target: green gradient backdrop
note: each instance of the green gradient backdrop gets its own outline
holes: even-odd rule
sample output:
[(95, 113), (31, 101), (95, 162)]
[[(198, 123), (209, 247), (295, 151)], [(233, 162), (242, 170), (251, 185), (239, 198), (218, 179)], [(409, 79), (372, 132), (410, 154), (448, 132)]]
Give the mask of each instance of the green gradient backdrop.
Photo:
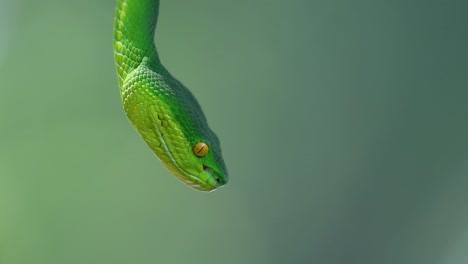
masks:
[(268, 0), (223, 1), (215, 0), (163, 0), (157, 34), (157, 44), (164, 63), (198, 98), (212, 127), (220, 137), (231, 180), (226, 187), (213, 193), (200, 193), (187, 188), (168, 173), (130, 126), (121, 107), (112, 53), (112, 36), (114, 1), (0, 0), (0, 264), (139, 263), (348, 263), (364, 264), (467, 263), (468, 231), (468, 64), (468, 1)]

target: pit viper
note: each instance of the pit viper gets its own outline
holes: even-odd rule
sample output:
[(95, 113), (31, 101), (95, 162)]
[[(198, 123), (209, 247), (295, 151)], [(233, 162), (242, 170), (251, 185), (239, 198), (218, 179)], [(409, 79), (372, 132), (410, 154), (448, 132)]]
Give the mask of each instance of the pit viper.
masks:
[(154, 37), (159, 10), (159, 0), (118, 0), (116, 10), (114, 22), (114, 56), (123, 107), (128, 118), (141, 137), (169, 171), (188, 186), (201, 191), (212, 191), (228, 182), (228, 175), (221, 151), (220, 142), (217, 136), (210, 128), (199, 104), (192, 93), (179, 81), (171, 75), (161, 62), (154, 41)]

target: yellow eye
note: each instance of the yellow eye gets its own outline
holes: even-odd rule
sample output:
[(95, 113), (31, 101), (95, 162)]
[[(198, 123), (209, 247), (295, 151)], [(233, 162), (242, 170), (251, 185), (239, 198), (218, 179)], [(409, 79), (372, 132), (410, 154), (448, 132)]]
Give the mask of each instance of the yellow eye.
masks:
[(203, 142), (200, 142), (196, 144), (193, 149), (194, 154), (199, 157), (203, 157), (207, 155), (209, 151), (209, 148), (207, 144)]

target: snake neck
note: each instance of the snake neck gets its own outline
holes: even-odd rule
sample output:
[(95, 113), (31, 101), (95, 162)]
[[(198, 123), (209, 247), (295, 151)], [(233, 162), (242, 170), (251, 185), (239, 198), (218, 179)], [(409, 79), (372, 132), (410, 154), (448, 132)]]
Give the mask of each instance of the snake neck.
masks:
[(144, 61), (155, 66), (160, 65), (159, 59), (154, 42), (154, 35), (158, 16), (159, 6), (159, 0), (118, 0), (117, 5), (114, 23), (114, 56), (116, 63), (119, 83), (121, 87), (128, 74), (134, 70)]

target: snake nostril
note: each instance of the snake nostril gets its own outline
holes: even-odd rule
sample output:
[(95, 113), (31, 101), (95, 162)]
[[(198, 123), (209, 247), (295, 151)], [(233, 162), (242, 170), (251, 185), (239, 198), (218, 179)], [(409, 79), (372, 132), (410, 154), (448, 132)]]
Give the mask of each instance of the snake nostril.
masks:
[(215, 181), (219, 184), (221, 182), (220, 178), (216, 178)]

